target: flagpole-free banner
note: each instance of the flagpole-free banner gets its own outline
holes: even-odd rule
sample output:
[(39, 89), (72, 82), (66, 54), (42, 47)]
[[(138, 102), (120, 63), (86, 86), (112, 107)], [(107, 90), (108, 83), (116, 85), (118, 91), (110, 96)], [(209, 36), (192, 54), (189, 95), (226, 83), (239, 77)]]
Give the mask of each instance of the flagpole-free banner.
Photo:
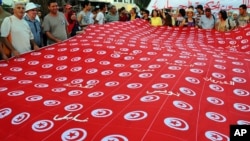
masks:
[(209, 7), (213, 10), (225, 9), (228, 10), (237, 10), (238, 8), (241, 4), (246, 4), (249, 8), (250, 6), (250, 0), (214, 0), (177, 0), (152, 0), (149, 5), (148, 8), (149, 10), (156, 9), (160, 9), (172, 7), (175, 8), (186, 8), (186, 7), (191, 5), (196, 6), (200, 4), (204, 6), (205, 7)]

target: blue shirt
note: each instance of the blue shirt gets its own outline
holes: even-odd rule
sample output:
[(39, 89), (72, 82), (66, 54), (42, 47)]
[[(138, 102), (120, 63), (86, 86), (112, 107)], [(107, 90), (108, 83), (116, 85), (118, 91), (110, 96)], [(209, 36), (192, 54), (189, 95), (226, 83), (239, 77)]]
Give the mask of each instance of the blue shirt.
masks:
[(203, 29), (213, 29), (215, 26), (216, 20), (214, 16), (212, 14), (210, 18), (206, 17), (206, 15), (202, 15), (201, 17), (198, 25)]
[(42, 31), (40, 22), (36, 19), (34, 20), (30, 20), (28, 16), (26, 15), (24, 18), (25, 20), (28, 24), (31, 29), (32, 33), (33, 34), (35, 43), (40, 47), (42, 46), (41, 35), (42, 35)]

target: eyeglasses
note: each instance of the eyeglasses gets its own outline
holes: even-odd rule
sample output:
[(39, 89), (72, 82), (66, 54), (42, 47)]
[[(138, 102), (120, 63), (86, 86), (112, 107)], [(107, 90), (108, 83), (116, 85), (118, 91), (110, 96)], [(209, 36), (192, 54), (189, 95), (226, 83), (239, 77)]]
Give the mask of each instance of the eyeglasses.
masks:
[(204, 11), (207, 12), (212, 12), (210, 10), (206, 10), (208, 11)]

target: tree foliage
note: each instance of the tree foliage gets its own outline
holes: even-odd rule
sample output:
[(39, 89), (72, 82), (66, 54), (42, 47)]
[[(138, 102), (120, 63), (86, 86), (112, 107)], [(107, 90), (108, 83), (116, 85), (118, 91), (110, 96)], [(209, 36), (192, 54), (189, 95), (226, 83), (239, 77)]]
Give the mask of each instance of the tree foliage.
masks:
[(138, 5), (139, 8), (142, 9), (146, 9), (148, 6), (151, 0), (134, 0), (135, 4)]

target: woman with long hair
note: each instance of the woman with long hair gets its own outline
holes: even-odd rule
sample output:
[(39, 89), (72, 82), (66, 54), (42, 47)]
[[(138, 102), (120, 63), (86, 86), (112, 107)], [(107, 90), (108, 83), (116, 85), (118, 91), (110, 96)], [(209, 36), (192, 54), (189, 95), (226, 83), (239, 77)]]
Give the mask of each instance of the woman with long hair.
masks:
[(220, 10), (218, 14), (218, 20), (215, 26), (215, 28), (217, 31), (224, 32), (229, 31), (235, 28), (235, 23), (233, 22), (229, 19), (228, 20), (227, 12), (224, 10)]

